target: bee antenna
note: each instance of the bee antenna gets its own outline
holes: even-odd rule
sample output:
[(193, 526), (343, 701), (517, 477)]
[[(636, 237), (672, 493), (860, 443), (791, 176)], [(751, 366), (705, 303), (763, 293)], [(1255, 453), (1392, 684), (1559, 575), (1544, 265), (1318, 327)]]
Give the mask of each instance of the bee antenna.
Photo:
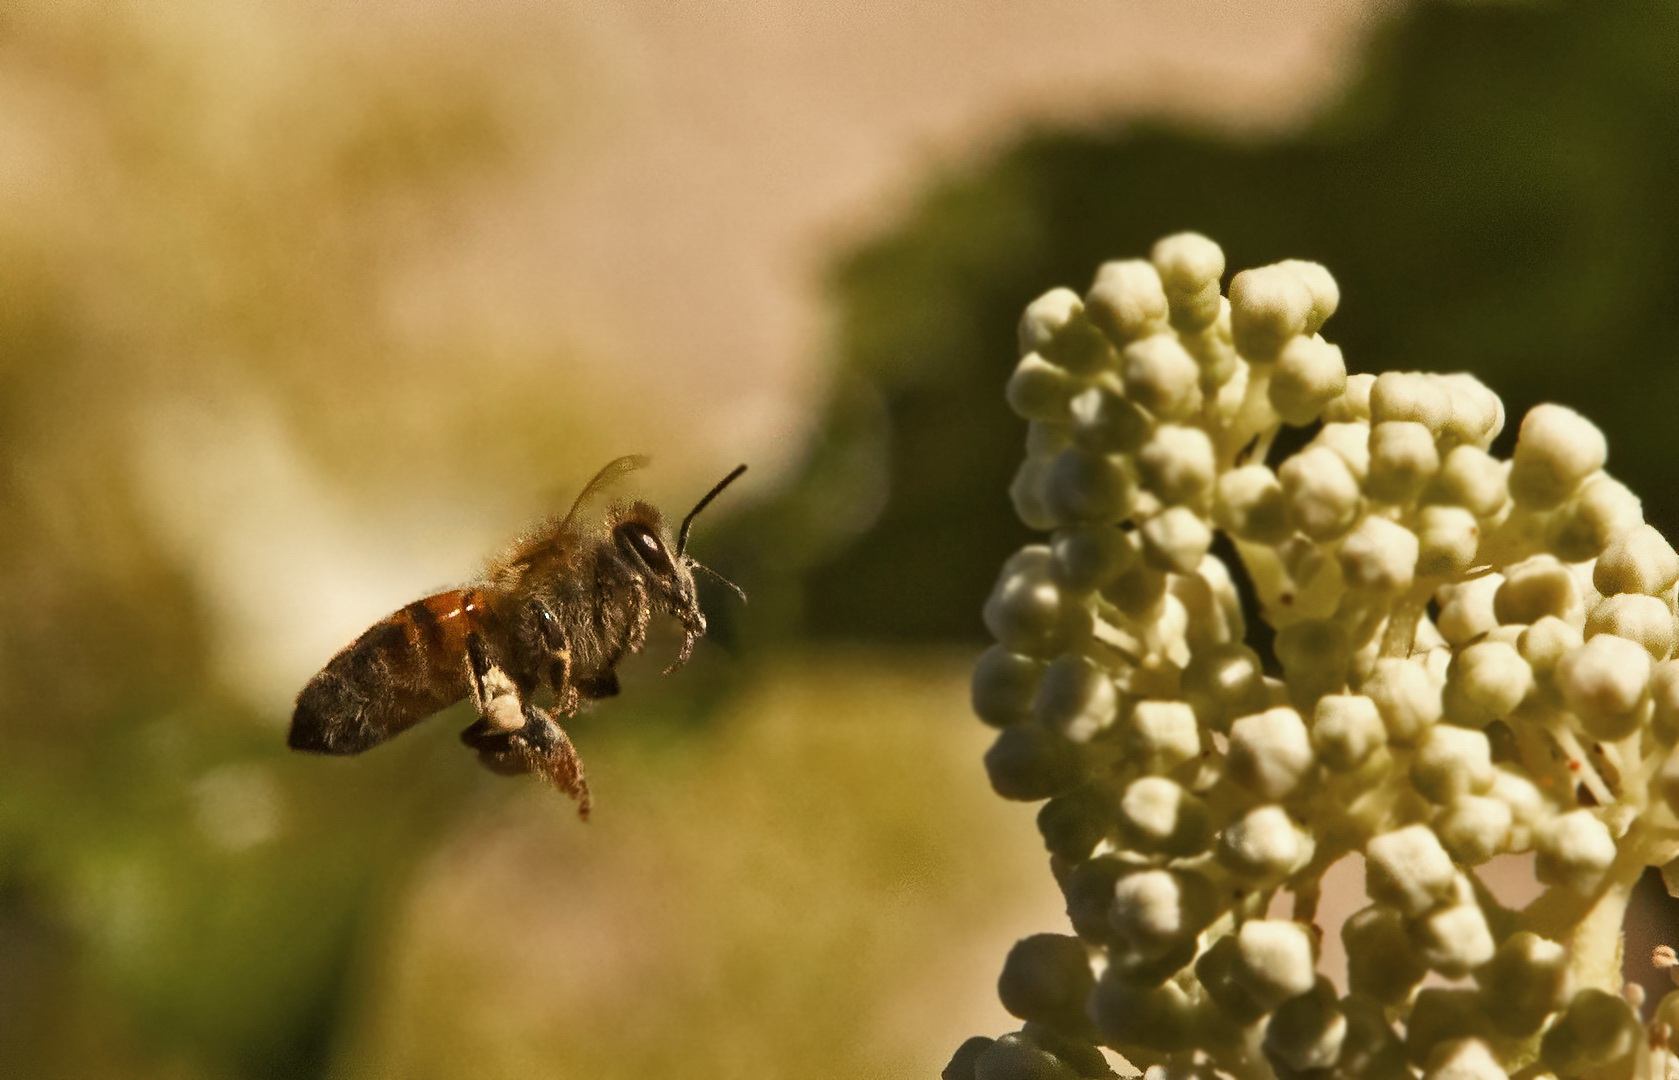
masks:
[(699, 570), (731, 589), (739, 596), (743, 604), (748, 603), (748, 597), (742, 588), (719, 573), (700, 563), (690, 559), (687, 563), (693, 568)]
[(684, 553), (692, 522), (697, 515), (708, 505), (731, 483), (747, 470), (746, 464), (740, 464), (713, 487), (695, 506), (684, 519), (680, 528), (677, 549), (678, 557)]

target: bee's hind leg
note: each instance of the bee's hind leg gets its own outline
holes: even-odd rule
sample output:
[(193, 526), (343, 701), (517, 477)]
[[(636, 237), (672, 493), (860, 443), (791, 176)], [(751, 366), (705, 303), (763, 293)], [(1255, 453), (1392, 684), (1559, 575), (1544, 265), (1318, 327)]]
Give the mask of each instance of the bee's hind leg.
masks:
[(539, 772), (577, 802), (579, 816), (586, 820), (593, 805), (582, 762), (565, 731), (545, 710), (527, 704), (527, 723), (524, 729), (510, 737), (528, 763), (530, 770)]

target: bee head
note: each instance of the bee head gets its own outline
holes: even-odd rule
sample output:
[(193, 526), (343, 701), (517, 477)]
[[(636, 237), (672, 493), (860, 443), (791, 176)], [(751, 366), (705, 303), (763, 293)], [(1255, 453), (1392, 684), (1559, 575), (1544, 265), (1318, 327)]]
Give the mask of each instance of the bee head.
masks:
[(740, 588), (684, 553), (693, 520), (719, 493), (746, 470), (744, 463), (732, 471), (703, 497), (683, 520), (673, 550), (658, 510), (644, 503), (638, 503), (628, 508), (612, 528), (612, 537), (617, 548), (633, 565), (645, 570), (655, 605), (678, 619), (684, 629), (684, 640), (677, 659), (667, 671), (674, 671), (689, 658), (696, 639), (707, 631), (705, 616), (699, 605), (693, 575), (696, 570), (710, 575), (734, 590), (745, 601), (746, 595)]

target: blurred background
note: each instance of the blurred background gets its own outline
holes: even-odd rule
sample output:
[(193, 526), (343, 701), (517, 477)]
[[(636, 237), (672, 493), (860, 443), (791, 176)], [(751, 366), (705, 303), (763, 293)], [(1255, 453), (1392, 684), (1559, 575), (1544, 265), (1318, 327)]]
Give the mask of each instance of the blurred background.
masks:
[[(1154, 0), (789, 4), (256, 0), (14, 0), (0, 9), (0, 866), (0, 1075), (43, 1078), (902, 1077), (934, 1075), (962, 1037), (1016, 1027), (994, 1000), (994, 977), (1010, 942), (1061, 920), (1030, 809), (991, 796), (978, 761), (987, 733), (967, 716), (966, 667), (984, 638), (977, 611), (1003, 557), (1027, 538), (1005, 498), (1023, 430), (1001, 401), (1019, 310), (1034, 296), (1188, 227), (1220, 240), (1234, 269), (1292, 256), (1324, 261), (1341, 281), (1342, 307), (1327, 329), (1355, 370), (1474, 370), (1519, 414), (1540, 399), (1570, 403), (1609, 431), (1611, 463), (1670, 537), (1679, 531), (1671, 411), (1679, 391), (1679, 16), (1674, 0), (1376, 3), (1353, 0)], [(693, 550), (752, 594), (705, 593), (715, 627), (685, 671), (664, 680), (670, 635), (624, 668), (625, 692), (571, 726), (597, 795), (587, 827), (551, 789), (487, 775), (456, 742), (461, 707), (362, 758), (290, 756), (282, 740), (295, 690), (338, 648), (395, 606), (467, 579), (519, 528), (559, 508), (606, 459), (631, 451), (654, 456), (640, 489), (678, 513), (739, 460), (753, 468), (697, 525)]]

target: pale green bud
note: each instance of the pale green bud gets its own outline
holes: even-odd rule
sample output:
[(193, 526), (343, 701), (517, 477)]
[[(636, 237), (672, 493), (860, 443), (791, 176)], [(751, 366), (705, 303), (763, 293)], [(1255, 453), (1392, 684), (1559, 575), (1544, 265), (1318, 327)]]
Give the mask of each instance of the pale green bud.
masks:
[(1593, 584), (1600, 593), (1607, 596), (1623, 593), (1639, 593), (1649, 595), (1663, 595), (1679, 580), (1679, 555), (1653, 526), (1640, 525), (1609, 545), (1594, 567)]
[(1624, 485), (1605, 474), (1600, 473), (1587, 480), (1578, 493), (1558, 514), (1548, 529), (1547, 546), (1564, 562), (1578, 562), (1597, 557), (1612, 543), (1619, 540), (1644, 523), (1641, 501)]
[(1419, 511), (1417, 528), (1419, 549), (1417, 573), (1423, 577), (1455, 578), (1474, 566), (1481, 539), (1479, 520), (1466, 508), (1448, 505), (1429, 505)]
[(1000, 645), (993, 645), (982, 654), (976, 664), (972, 680), (972, 704), (974, 712), (984, 722), (995, 727), (1004, 727), (1029, 719), (1032, 714), (1032, 704), (1046, 665), (1040, 660), (1012, 652)]
[(1259, 544), (1274, 545), (1286, 539), (1292, 531), (1286, 500), (1281, 486), (1272, 470), (1263, 465), (1250, 465), (1228, 471), (1218, 478), (1213, 512), (1216, 524), (1237, 538)]
[(1577, 993), (1563, 1013), (1544, 1034), (1540, 1049), (1540, 1059), (1563, 1080), (1573, 1080), (1578, 1077), (1611, 1075), (1609, 1067), (1632, 1056), (1643, 1039), (1644, 1032), (1627, 1001), (1617, 995), (1595, 988), (1584, 988)]
[(1443, 712), (1441, 688), (1429, 673), (1421, 657), (1378, 659), (1372, 675), (1360, 689), (1376, 704), (1391, 741), (1402, 745), (1414, 742), (1431, 726), (1440, 720)]
[(1041, 495), (1043, 509), (1059, 524), (1116, 524), (1132, 511), (1135, 493), (1132, 479), (1121, 456), (1091, 452), (1071, 446), (1051, 459), (1043, 471)]
[(1255, 808), (1225, 828), (1217, 852), (1219, 862), (1234, 874), (1256, 882), (1275, 880), (1288, 875), (1309, 861), (1314, 846), (1312, 839), (1300, 829), (1280, 806), (1268, 805)]
[(1435, 818), (1435, 830), (1443, 845), (1455, 861), (1466, 866), (1477, 866), (1510, 849), (1514, 816), (1509, 805), (1495, 797), (1466, 794), (1452, 799)]
[(1123, 838), (1131, 849), (1144, 853), (1184, 857), (1206, 849), (1212, 838), (1212, 829), (1209, 810), (1201, 799), (1170, 779), (1158, 776), (1146, 776), (1128, 785), (1120, 801), (1119, 823)]
[(1442, 432), (1452, 415), (1452, 402), (1449, 387), (1433, 375), (1417, 372), (1384, 372), (1377, 377), (1371, 389), (1371, 420), (1377, 424), (1390, 421), (1407, 421), (1419, 423), (1433, 433)]
[(1533, 671), (1516, 647), (1502, 641), (1483, 640), (1462, 649), (1453, 658), (1448, 668), (1446, 691), (1444, 695), (1445, 719), (1455, 724), (1480, 728), (1513, 712), (1535, 687)]
[(1574, 410), (1556, 404), (1542, 404), (1535, 407), (1524, 417), (1512, 459), (1509, 483), (1512, 496), (1519, 505), (1545, 511), (1559, 506), (1578, 489), (1582, 482), (1602, 468), (1607, 457), (1607, 446), (1602, 431)]
[(1408, 1000), (1413, 990), (1427, 975), (1428, 967), (1407, 930), (1405, 918), (1395, 909), (1381, 904), (1373, 904), (1353, 914), (1342, 926), (1341, 934), (1348, 962), (1348, 985), (1352, 992), (1365, 995), (1385, 1004), (1396, 1005)]
[(1087, 743), (1113, 724), (1118, 706), (1118, 693), (1113, 680), (1106, 671), (1088, 659), (1075, 653), (1068, 653), (1057, 658), (1045, 668), (1034, 704), (1034, 717), (1038, 723), (1076, 744)]
[(1137, 761), (1149, 772), (1158, 774), (1168, 772), (1189, 761), (1196, 759), (1202, 752), (1201, 736), (1193, 709), (1185, 702), (1164, 700), (1147, 700), (1136, 703), (1126, 734), (1126, 749), (1128, 756)]
[(1617, 847), (1606, 826), (1588, 810), (1580, 809), (1554, 818), (1537, 826), (1534, 831), (1536, 851), (1535, 875), (1542, 883), (1560, 885), (1580, 894), (1588, 894), (1596, 888), (1616, 856)]
[(1446, 724), (1429, 727), (1418, 745), (1410, 772), (1411, 780), (1417, 791), (1432, 802), (1443, 804), (1465, 795), (1482, 794), (1490, 789), (1494, 778), (1489, 740), (1482, 732)]
[(1137, 340), (1124, 348), (1120, 363), (1127, 397), (1156, 417), (1165, 420), (1183, 420), (1195, 414), (1201, 407), (1200, 369), (1175, 335), (1168, 331)]
[(1108, 584), (1137, 562), (1138, 544), (1127, 533), (1113, 526), (1082, 526), (1057, 531), (1050, 542), (1054, 560), (1051, 572), (1057, 584), (1076, 593), (1088, 592)]
[(1377, 750), (1386, 745), (1387, 733), (1375, 702), (1365, 695), (1328, 694), (1318, 700), (1315, 710), (1310, 739), (1319, 759), (1328, 769), (1338, 772), (1349, 772), (1364, 764)]
[(1311, 289), (1299, 274), (1285, 267), (1275, 265), (1240, 271), (1231, 280), (1228, 292), (1231, 307), (1232, 329), (1235, 345), (1243, 356), (1256, 363), (1270, 363), (1294, 337), (1306, 332), (1313, 318), (1316, 302)]
[(1424, 961), (1432, 969), (1449, 978), (1460, 978), (1493, 958), (1495, 944), (1484, 915), (1479, 906), (1472, 902), (1442, 905), (1428, 912), (1413, 924), (1412, 933)]
[(1313, 446), (1287, 459), (1277, 472), (1296, 527), (1313, 540), (1323, 541), (1336, 539), (1348, 530), (1357, 519), (1361, 503), (1361, 492), (1357, 481), (1341, 457), (1327, 447)]
[(1426, 426), (1414, 421), (1385, 421), (1372, 426), (1369, 439), (1370, 467), (1363, 486), (1367, 494), (1381, 502), (1404, 503), (1416, 498), (1441, 466), (1433, 432)]
[(1576, 626), (1583, 625), (1584, 609), (1579, 587), (1573, 575), (1552, 556), (1540, 555), (1505, 568), (1505, 580), (1494, 596), (1494, 612), (1501, 624), (1531, 624), (1546, 616), (1554, 616)]
[(1263, 1049), (1272, 1063), (1297, 1074), (1322, 1075), (1334, 1066), (1343, 1053), (1350, 1031), (1348, 1018), (1337, 1001), (1334, 990), (1327, 980), (1319, 979), (1311, 992), (1294, 997), (1279, 1006), (1266, 1025)]
[(1653, 665), (1650, 653), (1637, 643), (1607, 633), (1591, 638), (1580, 648), (1566, 655), (1557, 663), (1554, 676), (1557, 689), (1568, 708), (1577, 715), (1588, 734), (1599, 740), (1619, 740), (1637, 729), (1639, 718), (1638, 711), (1646, 696)]
[(1225, 256), (1219, 244), (1199, 234), (1187, 232), (1167, 237), (1157, 242), (1151, 252), (1151, 260), (1159, 275), (1169, 306), (1172, 325), (1181, 330), (1193, 332), (1206, 328), (1217, 318), (1220, 308), (1220, 283), (1225, 267)]
[(1370, 418), (1370, 395), (1376, 376), (1369, 373), (1349, 374), (1342, 395), (1326, 407), (1323, 418), (1327, 424), (1360, 421), (1368, 422)]
[(1143, 542), (1143, 552), (1150, 565), (1161, 571), (1182, 574), (1194, 573), (1209, 550), (1212, 540), (1212, 531), (1200, 515), (1186, 507), (1179, 506), (1168, 508), (1143, 524), (1140, 530)]
[(1470, 1038), (1438, 1043), (1427, 1059), (1422, 1080), (1507, 1080), (1508, 1074), (1500, 1065), (1485, 1042), (1479, 1039)]
[(1009, 559), (984, 609), (984, 624), (997, 641), (1012, 651), (1030, 656), (1048, 658), (1065, 651), (1073, 644), (1088, 638), (1094, 619), (1083, 603), (1057, 586), (1052, 576), (1053, 557), (1048, 547), (1032, 544)]
[(1564, 1007), (1572, 995), (1572, 980), (1569, 974), (1569, 955), (1567, 947), (1527, 931), (1517, 931), (1501, 944), (1491, 962), (1475, 972), (1475, 978), (1483, 989), (1487, 1013), (1505, 1035), (1524, 1039), (1537, 1033), (1552, 1013)]
[(1120, 878), (1116, 885), (1109, 920), (1114, 931), (1134, 950), (1146, 956), (1159, 955), (1195, 937), (1218, 917), (1220, 910), (1216, 888), (1205, 878), (1198, 874), (1159, 869), (1137, 871)]
[(1065, 423), (1070, 417), (1070, 402), (1083, 388), (1082, 382), (1074, 375), (1036, 353), (1029, 353), (1020, 360), (1007, 386), (1006, 398), (1011, 408), (1024, 419)]
[(1105, 263), (1098, 268), (1093, 286), (1085, 297), (1086, 316), (1117, 345), (1122, 347), (1131, 342), (1165, 330), (1168, 311), (1167, 299), (1160, 276), (1153, 266), (1142, 260), (1125, 260)]
[(1482, 519), (1492, 518), (1498, 514), (1509, 500), (1507, 481), (1508, 466), (1478, 447), (1459, 445), (1448, 452), (1425, 495), (1426, 501), (1463, 507)]
[(1314, 336), (1299, 336), (1290, 340), (1279, 353), (1268, 389), (1270, 403), (1284, 422), (1298, 426), (1308, 424), (1317, 419), (1327, 404), (1343, 393), (1347, 375), (1341, 349)]
[(1211, 440), (1200, 428), (1166, 424), (1160, 426), (1138, 454), (1138, 464), (1144, 486), (1167, 505), (1187, 503), (1201, 498), (1210, 491), (1218, 469)]
[(1226, 769), (1228, 777), (1267, 801), (1278, 801), (1295, 794), (1314, 766), (1315, 758), (1306, 726), (1298, 712), (1290, 707), (1280, 707), (1236, 720), (1231, 727)]
[(1587, 618), (1585, 636), (1589, 639), (1599, 634), (1609, 634), (1636, 642), (1645, 648), (1654, 660), (1664, 660), (1672, 650), (1674, 643), (1674, 616), (1666, 601), (1659, 598), (1638, 593), (1621, 593), (1607, 598), (1593, 608)]
[(1372, 838), (1366, 846), (1366, 892), (1372, 899), (1395, 908), (1414, 919), (1454, 893), (1455, 869), (1449, 856), (1433, 832), (1424, 825), (1412, 825)]
[(1366, 517), (1346, 536), (1338, 552), (1343, 578), (1348, 588), (1357, 592), (1386, 596), (1401, 594), (1409, 590), (1414, 579), (1419, 553), (1418, 537), (1405, 527), (1387, 519), (1372, 515)]
[(1192, 707), (1195, 715), (1212, 730), (1225, 732), (1236, 717), (1263, 710), (1269, 703), (1270, 697), (1258, 656), (1244, 644), (1232, 642), (1195, 651), (1181, 678), (1181, 696)]

